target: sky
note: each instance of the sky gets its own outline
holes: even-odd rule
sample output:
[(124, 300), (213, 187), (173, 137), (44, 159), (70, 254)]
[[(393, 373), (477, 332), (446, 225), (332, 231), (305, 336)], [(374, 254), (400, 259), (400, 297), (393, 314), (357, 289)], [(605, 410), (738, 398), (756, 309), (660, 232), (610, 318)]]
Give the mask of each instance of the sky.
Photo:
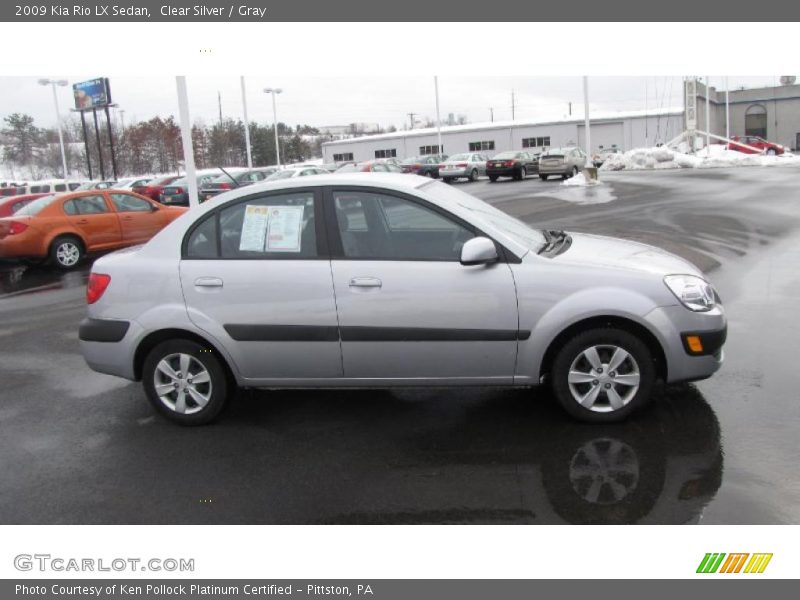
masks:
[[(418, 118), (436, 120), (433, 76), (409, 77), (265, 77), (250, 76), (246, 80), (249, 119), (262, 123), (272, 123), (271, 98), (262, 91), (265, 87), (283, 88), (277, 98), (278, 119), (291, 125), (306, 124), (313, 126), (346, 125), (352, 123), (373, 123), (401, 128), (409, 123), (409, 113), (416, 113)], [(582, 77), (457, 77), (439, 76), (440, 115), (445, 122), (449, 113), (465, 116), (470, 123), (489, 121), (492, 114), (499, 121), (511, 119), (512, 90), (515, 98), (516, 119), (558, 118), (569, 114), (570, 104), (574, 115), (583, 115)], [(49, 74), (33, 77), (0, 77), (0, 119), (16, 111), (31, 114), (39, 127), (55, 126), (55, 112), (51, 92), (37, 83), (38, 77), (65, 78), (70, 84), (102, 76), (109, 77), (113, 101), (120, 106), (113, 112), (115, 120), (123, 119), (125, 126), (157, 116), (177, 115), (175, 78), (164, 76), (142, 77), (116, 77), (112, 74), (87, 73), (75, 75)], [(606, 112), (682, 107), (681, 76), (623, 77), (591, 76), (589, 80), (590, 109)], [(219, 119), (218, 91), (221, 95), (223, 118), (242, 118), (241, 84), (238, 75), (206, 77), (189, 77), (187, 81), (191, 119), (209, 124)], [(778, 76), (729, 76), (729, 88), (770, 86), (778, 83)], [(70, 86), (57, 89), (62, 116), (74, 105)], [(724, 90), (726, 78), (710, 76), (711, 85)]]

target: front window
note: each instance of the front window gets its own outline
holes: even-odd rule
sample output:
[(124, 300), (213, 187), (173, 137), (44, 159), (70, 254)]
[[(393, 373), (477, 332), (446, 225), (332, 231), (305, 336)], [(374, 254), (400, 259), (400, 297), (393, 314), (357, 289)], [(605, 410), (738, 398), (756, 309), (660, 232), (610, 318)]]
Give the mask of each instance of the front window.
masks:
[(128, 194), (111, 194), (111, 200), (118, 212), (152, 212), (152, 205), (145, 200)]
[(427, 261), (460, 261), (461, 248), (465, 242), (474, 237), (472, 230), (428, 207), (407, 199), (380, 193), (349, 191), (334, 192), (335, 210), (344, 256), (353, 259)]

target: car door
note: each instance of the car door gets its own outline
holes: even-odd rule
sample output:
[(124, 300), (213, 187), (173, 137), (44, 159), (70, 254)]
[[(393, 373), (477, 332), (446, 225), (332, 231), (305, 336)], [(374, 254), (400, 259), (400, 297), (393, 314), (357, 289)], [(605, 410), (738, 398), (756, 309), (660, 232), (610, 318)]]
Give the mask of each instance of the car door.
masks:
[(64, 203), (63, 208), (69, 222), (80, 234), (87, 246), (87, 251), (118, 246), (122, 244), (122, 236), (120, 223), (117, 213), (111, 210), (109, 205), (102, 192), (90, 194), (71, 199)]
[(462, 266), (459, 261), (461, 246), (477, 234), (473, 228), (418, 198), (377, 189), (332, 188), (326, 196), (326, 219), (332, 255), (331, 264), (339, 318), (344, 377), (361, 381), (465, 383), (511, 383), (515, 367), (518, 323), (515, 286), (508, 265), (502, 262), (488, 266)]
[(193, 323), (225, 345), (242, 376), (254, 385), (304, 385), (339, 381), (342, 374), (341, 356), (329, 258), (321, 221), (321, 198), (313, 188), (300, 188), (287, 191), (254, 194), (223, 205), (215, 209), (189, 230), (182, 251), (180, 277), (189, 316)]
[(164, 218), (158, 211), (156, 205), (134, 195), (120, 192), (114, 192), (109, 194), (110, 199), (119, 217), (123, 243), (128, 244), (140, 243), (148, 240), (156, 234), (165, 224)]

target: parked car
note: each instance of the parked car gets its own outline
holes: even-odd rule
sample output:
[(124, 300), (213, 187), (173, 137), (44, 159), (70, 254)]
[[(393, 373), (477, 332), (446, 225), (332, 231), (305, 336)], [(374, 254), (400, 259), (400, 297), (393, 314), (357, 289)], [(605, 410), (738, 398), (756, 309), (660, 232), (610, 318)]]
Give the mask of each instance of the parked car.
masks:
[(0, 257), (20, 259), (50, 259), (57, 266), (64, 269), (75, 268), (86, 254), (98, 251), (116, 249), (143, 243), (165, 226), (183, 213), (185, 209), (163, 207), (150, 199), (125, 191), (94, 190), (42, 196), (18, 210), (12, 217), (0, 218)]
[(542, 180), (546, 180), (550, 175), (559, 175), (565, 179), (576, 175), (585, 167), (587, 156), (580, 148), (574, 147), (565, 147), (561, 148), (553, 148), (544, 152), (540, 155), (538, 167), (539, 175)]
[(14, 193), (9, 195), (22, 195), (35, 194), (58, 193), (77, 190), (82, 184), (79, 182), (75, 182), (63, 180), (48, 180), (46, 181), (40, 181), (22, 184), (17, 185), (14, 189)]
[(110, 189), (116, 187), (116, 180), (106, 180), (102, 181), (91, 181), (80, 184), (79, 186), (75, 188), (75, 191), (98, 190)]
[(435, 178), (439, 178), (439, 165), (448, 159), (448, 155), (427, 155), (425, 156), (413, 157), (402, 161), (401, 166), (403, 172), (408, 173)]
[(758, 153), (750, 148), (753, 148), (768, 155), (781, 155), (790, 149), (780, 144), (770, 142), (756, 136), (731, 136), (732, 142), (728, 144), (728, 149), (744, 153), (753, 154)]
[(621, 149), (615, 148), (604, 148), (600, 149), (597, 153), (593, 154), (592, 158), (592, 162), (594, 166), (599, 168), (610, 156), (623, 153)]
[[(173, 181), (167, 185), (163, 187), (159, 199), (162, 204), (176, 206), (189, 206), (190, 202), (189, 197), (189, 181), (187, 177), (183, 177)], [(198, 173), (195, 178), (198, 191), (199, 201), (201, 197), (200, 191), (204, 186), (212, 181), (220, 175), (219, 171)]]
[(403, 175), (354, 173), (261, 183), (227, 193), (219, 202), (206, 203), (170, 225), (143, 247), (99, 258), (93, 265), (87, 290), (88, 316), (78, 330), (83, 355), (92, 370), (142, 382), (147, 397), (157, 411), (186, 426), (207, 423), (217, 417), (236, 386), (256, 388), (387, 387), (418, 385), (534, 386), (548, 380), (560, 405), (575, 418), (598, 422), (620, 421), (647, 403), (657, 378), (670, 383), (707, 378), (720, 368), (727, 324), (724, 310), (713, 287), (698, 268), (668, 252), (639, 243), (587, 234), (535, 229), (451, 185)]
[(130, 190), (132, 191), (134, 187), (140, 187), (145, 185), (154, 178), (150, 177), (135, 177), (133, 178), (128, 178), (117, 181), (114, 185), (114, 189), (119, 189)]
[(486, 167), (488, 158), (485, 155), (477, 153), (465, 153), (455, 155), (450, 157), (439, 165), (439, 174), (445, 182), (450, 182), (459, 178), (466, 178), (472, 181), (476, 181), (480, 175), (486, 175)]
[(147, 183), (132, 187), (133, 192), (147, 197), (155, 201), (159, 201), (164, 187), (170, 184), (181, 177), (178, 175), (170, 175), (157, 177), (147, 182)]
[(26, 195), (20, 195), (7, 198), (0, 198), (0, 218), (7, 217), (12, 215), (26, 205), (36, 199), (46, 195), (47, 194), (28, 194)]
[(299, 168), (289, 168), (278, 171), (266, 178), (265, 181), (272, 181), (286, 179), (290, 179), (294, 177), (303, 177), (313, 175), (325, 175), (330, 174), (328, 171), (320, 167), (301, 167)]
[(349, 163), (341, 166), (334, 172), (339, 173), (366, 172), (389, 172), (402, 173), (403, 169), (393, 162), (382, 159), (378, 159), (376, 160), (370, 160), (359, 163)]
[(235, 188), (242, 187), (256, 183), (265, 179), (279, 170), (277, 166), (255, 168), (250, 170), (246, 169), (225, 169), (225, 172), (203, 185), (200, 191), (200, 202), (203, 202), (219, 194)]
[(526, 151), (507, 151), (494, 155), (487, 163), (486, 172), (491, 182), (495, 182), (500, 177), (511, 177), (517, 180), (525, 179), (527, 175), (534, 174), (538, 171), (538, 163), (535, 155)]

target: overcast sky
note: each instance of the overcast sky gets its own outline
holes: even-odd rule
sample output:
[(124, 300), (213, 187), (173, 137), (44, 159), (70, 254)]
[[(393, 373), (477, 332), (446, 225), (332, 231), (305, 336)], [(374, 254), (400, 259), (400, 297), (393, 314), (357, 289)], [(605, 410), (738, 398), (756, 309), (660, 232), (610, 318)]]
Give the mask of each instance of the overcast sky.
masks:
[[(339, 125), (360, 122), (401, 127), (409, 122), (408, 113), (415, 112), (422, 118), (435, 118), (434, 77), (253, 77), (246, 78), (249, 119), (264, 123), (272, 122), (270, 98), (262, 92), (264, 87), (281, 87), (284, 91), (278, 97), (278, 118), (291, 125), (306, 124), (314, 126)], [(583, 92), (581, 77), (457, 77), (439, 76), (441, 116), (445, 121), (448, 114), (465, 115), (470, 122), (488, 121), (493, 107), (495, 120), (511, 119), (511, 95), (514, 90), (517, 119), (557, 118), (567, 114), (572, 101), (574, 114), (582, 115)], [(605, 112), (676, 107), (682, 106), (681, 77), (594, 77), (589, 78), (591, 109)], [(110, 77), (113, 100), (124, 112), (125, 125), (157, 116), (178, 115), (174, 77), (116, 77), (112, 74), (87, 73), (73, 76), (58, 75), (73, 83), (101, 76)], [(209, 123), (218, 119), (217, 91), (221, 93), (223, 117), (242, 118), (242, 106), (239, 76), (189, 77), (188, 82), (191, 118)], [(40, 127), (56, 124), (50, 91), (37, 84), (38, 77), (0, 77), (0, 119), (16, 111), (31, 114)], [(728, 77), (730, 88), (768, 86), (778, 82), (778, 76)], [(73, 105), (71, 87), (57, 88), (62, 114)], [(723, 90), (726, 78), (711, 76), (711, 85)]]

